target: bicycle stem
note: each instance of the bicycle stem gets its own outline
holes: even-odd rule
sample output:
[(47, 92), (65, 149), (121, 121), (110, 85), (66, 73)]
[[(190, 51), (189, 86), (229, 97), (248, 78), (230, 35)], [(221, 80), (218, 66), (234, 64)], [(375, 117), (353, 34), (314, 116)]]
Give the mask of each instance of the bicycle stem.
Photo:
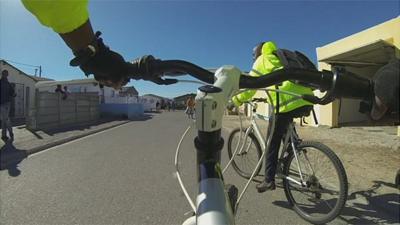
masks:
[(196, 217), (197, 225), (209, 225), (211, 220), (215, 224), (234, 224), (233, 213), (231, 207), (227, 207), (227, 203), (229, 199), (224, 189), (224, 185), (220, 166), (221, 160), (221, 151), (223, 147), (224, 141), (221, 134), (223, 114), (226, 104), (234, 93), (239, 89), (239, 79), (241, 74), (240, 70), (232, 66), (223, 66), (215, 72), (215, 81), (213, 86), (209, 85), (203, 86), (198, 89), (196, 99), (196, 124), (198, 131), (198, 135), (194, 141), (197, 152), (197, 171), (199, 186), (199, 191), (197, 199), (197, 210)]

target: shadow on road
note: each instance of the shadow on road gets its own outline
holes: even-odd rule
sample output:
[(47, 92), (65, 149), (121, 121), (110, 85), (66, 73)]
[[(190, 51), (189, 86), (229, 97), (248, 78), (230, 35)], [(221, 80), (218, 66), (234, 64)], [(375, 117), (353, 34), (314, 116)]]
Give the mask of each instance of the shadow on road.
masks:
[[(391, 188), (395, 188), (394, 184), (381, 181), (374, 181), (374, 185), (369, 189), (351, 193), (348, 197), (346, 205), (338, 219), (345, 221), (348, 224), (398, 224), (400, 221), (400, 195), (398, 192), (394, 193), (380, 194), (376, 193), (378, 189), (385, 186)], [(287, 201), (275, 201), (273, 204), (282, 208), (291, 209), (291, 207)]]
[(86, 123), (77, 125), (66, 126), (58, 128), (44, 129), (41, 130), (41, 131), (50, 136), (52, 136), (58, 133), (62, 133), (71, 131), (80, 130), (84, 130), (89, 129), (94, 126), (98, 126), (102, 124), (111, 122), (112, 121), (120, 121), (127, 120), (124, 118), (105, 118), (107, 119), (102, 119), (97, 121), (91, 122)]
[(130, 121), (146, 121), (151, 119), (155, 116), (151, 113), (145, 113), (144, 115), (140, 116), (130, 119)]
[(20, 176), (21, 172), (18, 167), (19, 164), (28, 156), (27, 151), (23, 150), (16, 149), (14, 145), (10, 142), (6, 142), (4, 146), (1, 147), (0, 152), (0, 170), (8, 170), (9, 175), (13, 177)]

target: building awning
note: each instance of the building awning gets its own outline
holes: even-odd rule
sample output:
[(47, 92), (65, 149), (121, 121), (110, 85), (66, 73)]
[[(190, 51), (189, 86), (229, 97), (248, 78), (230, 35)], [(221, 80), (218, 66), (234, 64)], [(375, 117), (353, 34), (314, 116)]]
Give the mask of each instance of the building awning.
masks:
[(341, 53), (325, 58), (319, 60), (319, 62), (324, 62), (330, 64), (334, 64), (339, 65), (356, 67), (377, 66), (382, 66), (386, 64), (395, 54), (395, 47), (391, 44), (383, 40), (377, 40), (377, 41), (355, 48), (345, 52)]

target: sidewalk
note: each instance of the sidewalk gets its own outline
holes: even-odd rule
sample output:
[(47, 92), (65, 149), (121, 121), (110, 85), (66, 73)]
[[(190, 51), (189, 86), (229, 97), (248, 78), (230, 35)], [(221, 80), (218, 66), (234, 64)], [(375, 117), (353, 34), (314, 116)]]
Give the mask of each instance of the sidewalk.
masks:
[[(367, 202), (380, 202), (385, 207), (392, 210), (399, 210), (399, 205), (390, 208), (393, 203), (400, 204), (400, 193), (398, 188), (394, 186), (396, 172), (400, 167), (400, 137), (396, 136), (396, 132), (388, 132), (388, 127), (349, 127), (335, 128), (331, 129), (327, 127), (313, 127), (307, 126), (301, 127), (297, 124), (296, 128), (301, 139), (318, 141), (330, 147), (338, 156), (342, 162), (346, 171), (349, 184), (349, 200), (348, 204), (351, 204), (351, 200), (357, 198)], [(240, 124), (238, 116), (225, 116), (223, 126), (228, 132), (240, 126)], [(257, 121), (264, 135), (266, 130), (267, 124), (265, 121)], [(243, 126), (247, 124), (244, 119)], [(394, 212), (398, 215), (398, 211)]]
[(129, 122), (131, 120), (119, 119), (115, 120), (105, 119), (101, 119), (90, 124), (58, 129), (55, 129), (47, 131), (31, 131), (27, 129), (25, 125), (14, 127), (13, 128), (15, 139), (13, 143), (8, 143), (0, 142), (0, 169), (3, 169), (17, 160), (21, 160), (25, 158), (29, 155), (46, 149), (58, 145), (95, 133), (121, 125)]

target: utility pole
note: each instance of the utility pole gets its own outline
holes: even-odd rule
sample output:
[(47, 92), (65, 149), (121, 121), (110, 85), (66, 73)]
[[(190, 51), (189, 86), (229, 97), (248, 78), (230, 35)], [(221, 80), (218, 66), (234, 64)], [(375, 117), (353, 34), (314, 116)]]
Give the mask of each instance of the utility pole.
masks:
[(41, 77), (42, 69), (41, 65), (40, 67), (39, 65), (39, 77)]

